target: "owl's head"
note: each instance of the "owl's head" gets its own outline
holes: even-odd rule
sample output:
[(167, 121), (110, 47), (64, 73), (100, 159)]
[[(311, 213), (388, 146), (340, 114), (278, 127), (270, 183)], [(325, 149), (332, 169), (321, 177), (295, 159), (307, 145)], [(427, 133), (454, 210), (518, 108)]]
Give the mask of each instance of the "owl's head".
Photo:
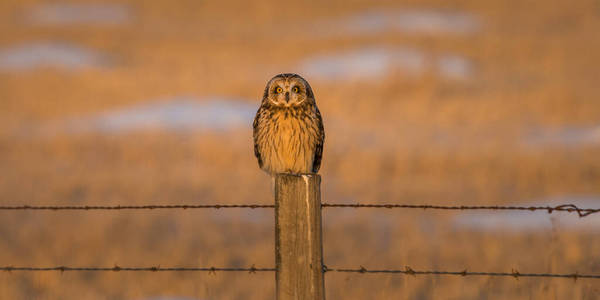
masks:
[(268, 82), (264, 92), (263, 101), (268, 101), (272, 105), (280, 107), (290, 107), (299, 106), (310, 102), (314, 103), (314, 96), (311, 88), (307, 81), (299, 75), (291, 73), (287, 73), (281, 74), (275, 76)]

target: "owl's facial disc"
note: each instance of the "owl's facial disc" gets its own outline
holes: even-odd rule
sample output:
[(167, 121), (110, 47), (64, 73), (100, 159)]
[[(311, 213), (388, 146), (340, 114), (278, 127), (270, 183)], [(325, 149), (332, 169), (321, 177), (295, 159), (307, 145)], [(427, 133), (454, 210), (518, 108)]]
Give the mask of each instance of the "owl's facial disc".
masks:
[(300, 81), (293, 79), (289, 80), (278, 80), (273, 82), (269, 91), (269, 101), (276, 106), (285, 107), (290, 107), (299, 105), (303, 103), (306, 99), (306, 90), (304, 86)]

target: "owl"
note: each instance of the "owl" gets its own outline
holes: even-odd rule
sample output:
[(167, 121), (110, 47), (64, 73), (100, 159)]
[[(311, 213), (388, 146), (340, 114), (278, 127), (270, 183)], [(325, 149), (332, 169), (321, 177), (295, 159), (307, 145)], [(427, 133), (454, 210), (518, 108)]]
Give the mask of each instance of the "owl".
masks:
[(287, 73), (276, 75), (267, 83), (260, 107), (257, 112), (253, 124), (254, 152), (260, 168), (273, 176), (278, 173), (290, 173), (294, 174), (311, 173), (317, 173), (320, 169), (325, 134), (321, 115), (317, 107), (313, 92), (308, 82), (299, 75)]

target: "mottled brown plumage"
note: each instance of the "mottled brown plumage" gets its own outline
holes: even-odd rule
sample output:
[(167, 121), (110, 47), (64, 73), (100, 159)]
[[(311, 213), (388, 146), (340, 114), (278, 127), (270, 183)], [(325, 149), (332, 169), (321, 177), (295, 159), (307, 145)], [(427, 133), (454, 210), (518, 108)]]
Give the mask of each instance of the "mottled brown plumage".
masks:
[(271, 79), (266, 86), (261, 104), (253, 123), (254, 149), (260, 168), (272, 175), (278, 173), (317, 173), (320, 168), (325, 134), (322, 119), (316, 104), (313, 92), (307, 81), (297, 74), (279, 74)]

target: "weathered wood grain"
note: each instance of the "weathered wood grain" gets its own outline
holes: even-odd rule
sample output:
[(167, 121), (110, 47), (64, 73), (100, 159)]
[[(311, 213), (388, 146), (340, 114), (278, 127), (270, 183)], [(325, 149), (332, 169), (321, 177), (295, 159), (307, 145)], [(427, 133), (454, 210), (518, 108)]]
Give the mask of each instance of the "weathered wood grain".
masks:
[(277, 174), (275, 180), (276, 264), (276, 300), (325, 300), (324, 287), (322, 251), (321, 210), (320, 187), (321, 177), (316, 174), (293, 175), (289, 174)]

